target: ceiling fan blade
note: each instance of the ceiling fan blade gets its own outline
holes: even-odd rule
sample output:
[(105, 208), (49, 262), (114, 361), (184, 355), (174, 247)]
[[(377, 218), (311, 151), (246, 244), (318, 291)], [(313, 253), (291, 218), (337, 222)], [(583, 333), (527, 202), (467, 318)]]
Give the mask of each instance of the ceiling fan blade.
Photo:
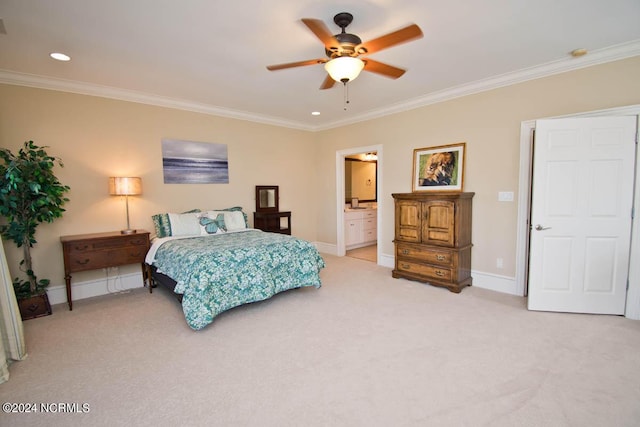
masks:
[(406, 70), (396, 67), (377, 61), (367, 58), (363, 59), (365, 63), (364, 70), (382, 75), (391, 78), (396, 79), (402, 76), (406, 71)]
[(332, 88), (334, 86), (335, 82), (336, 81), (332, 79), (330, 75), (327, 75), (320, 88), (321, 90), (328, 89)]
[(328, 60), (325, 58), (317, 58), (319, 59), (308, 60), (289, 63), (280, 64), (272, 65), (267, 66), (266, 68), (271, 71), (279, 70), (289, 68), (304, 66), (320, 64), (325, 62)]
[(420, 28), (415, 24), (412, 25), (369, 41), (362, 43), (356, 47), (355, 51), (360, 54), (369, 54), (403, 43), (416, 39), (421, 38), (423, 34)]
[(332, 50), (329, 48), (338, 48), (340, 44), (330, 31), (326, 24), (322, 20), (307, 18), (303, 18), (302, 21), (316, 36), (325, 46), (327, 49)]

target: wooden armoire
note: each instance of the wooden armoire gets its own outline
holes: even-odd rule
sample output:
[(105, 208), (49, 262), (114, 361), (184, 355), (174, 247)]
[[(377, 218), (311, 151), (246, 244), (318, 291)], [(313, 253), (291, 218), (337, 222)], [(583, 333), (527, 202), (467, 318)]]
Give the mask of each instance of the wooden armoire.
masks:
[(392, 195), (395, 202), (395, 267), (391, 274), (395, 278), (403, 278), (425, 282), (437, 286), (445, 287), (458, 294), (463, 287), (472, 285), (471, 264), (472, 199), (475, 193), (469, 192), (415, 192), (413, 193), (396, 193)]

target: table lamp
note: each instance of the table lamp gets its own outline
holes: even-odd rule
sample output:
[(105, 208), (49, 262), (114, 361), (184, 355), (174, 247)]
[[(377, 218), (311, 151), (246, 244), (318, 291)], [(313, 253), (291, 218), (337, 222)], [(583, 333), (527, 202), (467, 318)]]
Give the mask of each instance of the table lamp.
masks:
[(129, 211), (128, 196), (142, 195), (142, 185), (140, 177), (109, 177), (109, 191), (110, 195), (125, 196), (126, 204), (126, 210), (127, 228), (121, 231), (122, 234), (131, 234), (136, 233), (136, 230), (130, 228), (129, 215)]

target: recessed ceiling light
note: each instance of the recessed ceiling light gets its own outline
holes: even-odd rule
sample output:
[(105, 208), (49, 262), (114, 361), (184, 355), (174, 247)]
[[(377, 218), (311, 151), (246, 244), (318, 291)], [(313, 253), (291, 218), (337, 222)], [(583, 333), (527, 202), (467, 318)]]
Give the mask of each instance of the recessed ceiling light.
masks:
[(317, 111), (313, 111), (315, 112), (310, 113), (315, 116), (319, 116), (321, 113)]
[(67, 55), (63, 53), (55, 52), (53, 53), (51, 53), (50, 56), (51, 57), (54, 59), (61, 61), (69, 61), (72, 59)]

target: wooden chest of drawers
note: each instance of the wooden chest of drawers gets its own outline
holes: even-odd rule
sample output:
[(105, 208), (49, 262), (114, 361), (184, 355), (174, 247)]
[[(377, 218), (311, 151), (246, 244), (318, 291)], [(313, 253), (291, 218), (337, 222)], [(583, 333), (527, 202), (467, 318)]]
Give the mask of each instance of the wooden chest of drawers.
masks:
[(470, 268), (471, 247), (469, 246), (459, 250), (455, 250), (442, 248), (430, 248), (422, 246), (403, 243), (396, 244), (396, 268), (404, 277), (431, 282), (435, 281), (437, 286), (442, 282), (446, 282), (446, 287), (455, 292), (459, 292), (464, 285), (459, 285), (467, 279), (471, 285)]
[(459, 293), (463, 287), (471, 285), (471, 201), (474, 193), (443, 193), (421, 193), (393, 194), (395, 201), (395, 268), (392, 273), (392, 277), (423, 281), (433, 285), (445, 287), (454, 292)]
[(138, 263), (142, 265), (143, 281), (149, 277), (144, 260), (150, 246), (149, 231), (139, 230), (133, 234), (122, 234), (118, 232), (112, 232), (65, 236), (60, 237), (63, 248), (66, 286), (69, 309), (72, 310), (71, 280), (71, 273)]

